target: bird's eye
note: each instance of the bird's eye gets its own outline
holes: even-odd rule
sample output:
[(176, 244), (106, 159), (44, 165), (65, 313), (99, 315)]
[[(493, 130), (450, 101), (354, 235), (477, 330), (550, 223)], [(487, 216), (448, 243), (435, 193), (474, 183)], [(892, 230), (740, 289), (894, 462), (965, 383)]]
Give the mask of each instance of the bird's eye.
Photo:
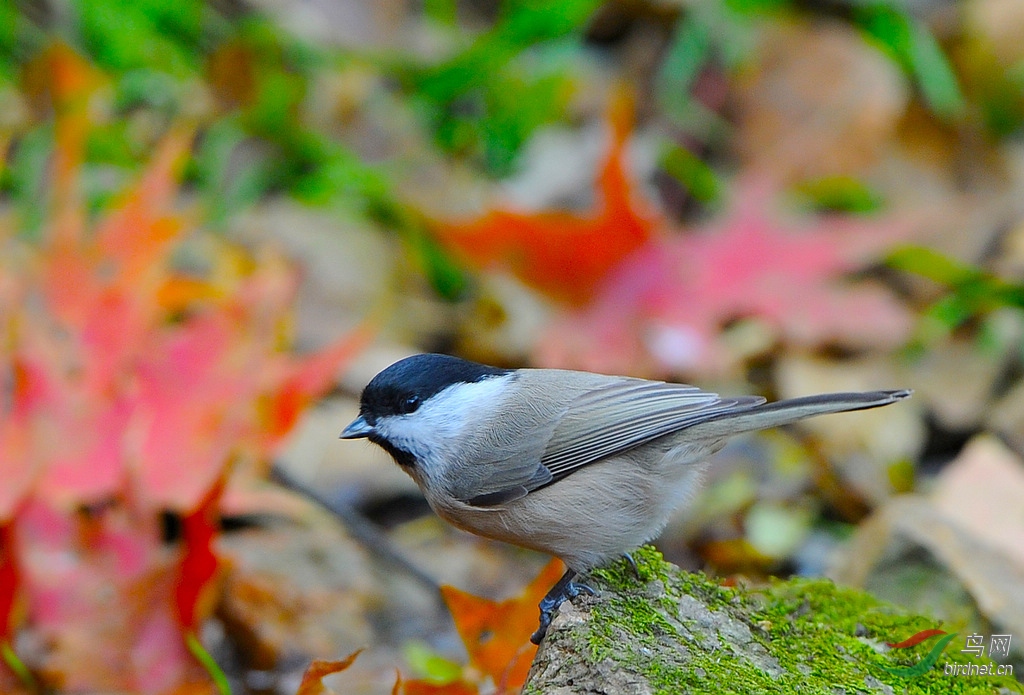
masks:
[(420, 397), (414, 395), (406, 398), (401, 405), (401, 410), (403, 414), (408, 414), (417, 410), (421, 403)]

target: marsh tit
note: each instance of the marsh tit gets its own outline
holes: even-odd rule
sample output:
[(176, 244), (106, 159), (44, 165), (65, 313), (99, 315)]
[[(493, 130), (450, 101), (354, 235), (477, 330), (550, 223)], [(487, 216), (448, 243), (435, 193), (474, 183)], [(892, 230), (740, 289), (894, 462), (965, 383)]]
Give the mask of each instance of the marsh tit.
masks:
[(791, 423), (810, 416), (884, 406), (909, 397), (909, 390), (824, 394), (769, 403), (757, 396), (722, 397), (688, 385), (556, 369), (500, 369), (441, 354), (419, 354), (394, 363), (375, 376), (362, 392), (359, 415), (340, 435), (346, 439), (366, 438), (383, 448), (416, 481), (433, 511), (453, 525), (482, 536), (560, 557), (569, 569), (540, 603), (540, 626), (531, 641), (540, 643), (556, 608), (566, 599), (591, 590), (573, 577), (621, 556), (659, 535), (673, 512), (693, 498), (708, 460), (732, 435)]

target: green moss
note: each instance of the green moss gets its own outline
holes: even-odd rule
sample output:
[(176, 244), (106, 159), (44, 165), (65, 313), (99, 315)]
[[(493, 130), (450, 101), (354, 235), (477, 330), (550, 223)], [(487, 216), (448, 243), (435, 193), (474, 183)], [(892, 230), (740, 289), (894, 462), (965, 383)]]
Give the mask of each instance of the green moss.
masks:
[(666, 562), (657, 551), (647, 546), (634, 553), (641, 578), (625, 560), (593, 572), (588, 579), (600, 593), (586, 622), (573, 628), (573, 641), (587, 646), (579, 656), (595, 664), (613, 657), (626, 669), (644, 675), (656, 693), (698, 692), (703, 693), (857, 693), (888, 685), (894, 693), (994, 693), (1002, 688), (1021, 693), (1020, 685), (1013, 678), (990, 676), (947, 676), (942, 671), (946, 663), (990, 663), (960, 652), (965, 643), (962, 635), (949, 644), (934, 667), (915, 677), (902, 677), (885, 670), (917, 665), (937, 643), (935, 637), (909, 649), (889, 650), (884, 642), (903, 640), (920, 631), (937, 627), (936, 620), (907, 614), (864, 593), (839, 587), (822, 579), (794, 579), (748, 590), (725, 587), (702, 574), (685, 574)]

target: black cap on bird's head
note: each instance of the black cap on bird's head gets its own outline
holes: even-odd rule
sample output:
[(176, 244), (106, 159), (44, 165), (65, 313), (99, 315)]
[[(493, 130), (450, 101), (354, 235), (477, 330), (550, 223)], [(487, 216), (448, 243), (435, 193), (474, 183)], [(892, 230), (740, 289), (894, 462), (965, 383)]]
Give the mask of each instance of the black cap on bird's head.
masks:
[(370, 436), (378, 418), (408, 414), (416, 411), (422, 403), (454, 384), (461, 383), (475, 383), (485, 378), (507, 374), (510, 370), (493, 367), (442, 354), (419, 354), (401, 360), (389, 366), (375, 376), (363, 390), (360, 401), (360, 415), (341, 433), (341, 438), (352, 439)]

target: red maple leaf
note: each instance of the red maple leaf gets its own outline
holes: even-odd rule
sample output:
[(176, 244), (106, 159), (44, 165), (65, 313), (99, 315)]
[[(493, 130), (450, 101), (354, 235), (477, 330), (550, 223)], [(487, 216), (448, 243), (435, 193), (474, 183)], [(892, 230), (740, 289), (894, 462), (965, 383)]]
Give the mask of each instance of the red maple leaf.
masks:
[(15, 547), (15, 526), (13, 521), (0, 521), (0, 644), (7, 644), (13, 629), (14, 608), (21, 579), (21, 572)]
[(554, 297), (575, 304), (581, 304), (590, 299), (610, 270), (629, 254), (639, 248), (655, 234), (661, 223), (655, 209), (631, 183), (625, 168), (625, 148), (632, 125), (632, 100), (620, 93), (610, 107), (612, 142), (596, 182), (596, 199), (592, 209), (584, 212), (550, 211), (530, 213), (506, 209), (495, 209), (472, 221), (436, 223), (436, 232), (441, 242), (471, 264), (481, 268), (502, 265), (510, 268), (521, 280)]
[(905, 341), (911, 329), (911, 315), (893, 295), (875, 283), (850, 281), (848, 275), (879, 256), (882, 250), (911, 233), (911, 222), (891, 220), (857, 221), (828, 217), (797, 225), (771, 212), (775, 188), (764, 181), (747, 181), (739, 184), (733, 209), (704, 229), (652, 240), (613, 271), (590, 306), (558, 317), (538, 347), (538, 361), (546, 366), (566, 366), (613, 373), (644, 371), (659, 373), (721, 370), (731, 365), (730, 349), (718, 339), (724, 328), (735, 319), (751, 318), (760, 321), (777, 340), (807, 347), (833, 342), (852, 347), (896, 347)]
[[(16, 238), (7, 241), (20, 251), (16, 265), (0, 257), (0, 382), (9, 386), (8, 399), (0, 399), (0, 639), (8, 638), (15, 598), (25, 596), (31, 625), (47, 646), (40, 669), (48, 683), (79, 692), (210, 692), (209, 678), (193, 657), (201, 649), (194, 637), (216, 596), (219, 561), (214, 549), (221, 497), (229, 463), (244, 451), (264, 458), (295, 423), (302, 409), (331, 384), (339, 366), (365, 343), (366, 331), (346, 337), (310, 359), (296, 358), (285, 352), (281, 339), (297, 280), (290, 265), (234, 252), (242, 262), (230, 265), (215, 257), (208, 276), (182, 278), (170, 256), (191, 225), (188, 217), (174, 211), (180, 169), (192, 141), (188, 130), (172, 130), (159, 145), (144, 175), (92, 224), (80, 193), (80, 168), (88, 126), (88, 71), (69, 48), (48, 50), (38, 79), (49, 80), (57, 119), (52, 211), (41, 244)], [(166, 508), (183, 513), (183, 551), (178, 564), (160, 541), (160, 514)], [(16, 521), (19, 542), (16, 555), (11, 533)]]
[(195, 633), (201, 623), (212, 611), (214, 596), (212, 590), (212, 584), (217, 576), (219, 564), (213, 545), (219, 530), (220, 515), (217, 508), (225, 485), (222, 477), (215, 482), (196, 508), (182, 517), (182, 536), (184, 543), (184, 551), (179, 568), (179, 575), (175, 584), (175, 603), (180, 626), (187, 632)]
[(118, 507), (100, 508), (90, 512), (68, 512), (34, 499), (19, 516), (23, 553), (23, 587), (28, 599), (32, 628), (49, 646), (40, 666), (46, 680), (59, 679), (63, 690), (81, 692), (115, 692), (168, 693), (180, 684), (208, 680), (186, 649), (174, 603), (176, 568), (160, 547), (160, 529), (155, 517), (141, 516)]

